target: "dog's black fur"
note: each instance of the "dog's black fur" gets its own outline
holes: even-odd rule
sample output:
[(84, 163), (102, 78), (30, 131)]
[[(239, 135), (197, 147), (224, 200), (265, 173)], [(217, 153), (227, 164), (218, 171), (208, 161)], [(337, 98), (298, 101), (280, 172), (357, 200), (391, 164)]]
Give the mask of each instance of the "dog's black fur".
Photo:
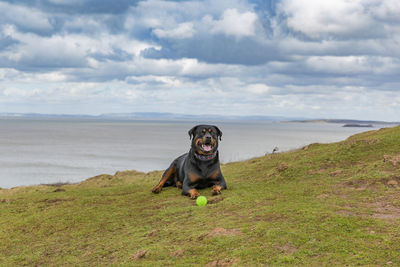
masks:
[(161, 193), (162, 187), (169, 186), (175, 186), (182, 189), (182, 195), (186, 195), (194, 199), (201, 195), (195, 190), (213, 186), (212, 191), (213, 195), (221, 194), (221, 190), (227, 188), (225, 180), (221, 172), (220, 167), (218, 151), (218, 137), (220, 141), (222, 134), (218, 127), (211, 125), (197, 125), (187, 132), (192, 139), (191, 148), (189, 152), (180, 156), (173, 161), (168, 169), (164, 173), (160, 181), (157, 186), (153, 188), (152, 193)]

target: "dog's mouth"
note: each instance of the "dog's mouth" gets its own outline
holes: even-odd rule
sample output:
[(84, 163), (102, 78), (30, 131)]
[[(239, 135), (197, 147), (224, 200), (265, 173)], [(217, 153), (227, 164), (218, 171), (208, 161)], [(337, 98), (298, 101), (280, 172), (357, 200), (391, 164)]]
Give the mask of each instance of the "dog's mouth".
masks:
[(207, 152), (211, 152), (214, 148), (215, 147), (211, 144), (201, 144), (200, 147), (202, 151)]
[(199, 139), (196, 143), (197, 148), (199, 152), (201, 152), (205, 154), (209, 154), (213, 152), (215, 148), (217, 142), (209, 141), (208, 140), (204, 142), (204, 140)]

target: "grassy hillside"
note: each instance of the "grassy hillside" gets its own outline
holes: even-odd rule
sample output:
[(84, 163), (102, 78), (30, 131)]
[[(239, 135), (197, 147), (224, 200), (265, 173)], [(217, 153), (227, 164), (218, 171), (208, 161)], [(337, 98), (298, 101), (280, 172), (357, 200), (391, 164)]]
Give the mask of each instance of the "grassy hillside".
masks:
[(165, 188), (161, 194), (152, 194), (151, 189), (159, 180), (161, 172), (141, 173), (133, 171), (120, 172), (115, 175), (101, 175), (75, 185), (22, 187), (9, 190), (0, 190), (0, 266), (33, 265), (124, 265), (147, 266), (173, 265), (184, 266), (217, 266), (300, 265), (315, 266), (338, 265), (400, 265), (400, 126), (358, 134), (342, 142), (330, 144), (312, 144), (299, 150), (223, 165), (222, 169), (229, 187), (221, 196), (211, 197), (211, 189), (199, 190), (210, 201), (206, 207), (197, 207), (191, 199), (181, 196), (178, 188)]

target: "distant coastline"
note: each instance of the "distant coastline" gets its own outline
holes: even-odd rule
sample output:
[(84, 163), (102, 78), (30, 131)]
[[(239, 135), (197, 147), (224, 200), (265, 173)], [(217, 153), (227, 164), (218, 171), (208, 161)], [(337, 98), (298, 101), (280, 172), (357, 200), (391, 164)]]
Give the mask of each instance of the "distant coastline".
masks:
[(353, 123), (349, 123), (351, 124), (346, 124), (342, 126), (345, 127), (362, 127), (366, 128), (371, 127), (375, 127), (371, 124), (363, 124)]
[(65, 119), (99, 119), (122, 120), (169, 120), (192, 121), (231, 121), (285, 121), (289, 121), (298, 119), (300, 118), (288, 118), (281, 116), (244, 116), (236, 115), (228, 116), (213, 114), (205, 114), (199, 115), (170, 113), (148, 112), (134, 112), (132, 113), (107, 113), (98, 115), (76, 114), (52, 114), (30, 113), (0, 113), (0, 118), (42, 118)]
[[(375, 121), (369, 120), (334, 119), (313, 119), (277, 116), (271, 116), (253, 115), (249, 116), (243, 115), (244, 116), (236, 115), (228, 116), (212, 114), (195, 115), (189, 114), (166, 113), (156, 112), (135, 112), (131, 113), (107, 113), (98, 115), (78, 114), (53, 114), (31, 113), (0, 113), (0, 118), (38, 118), (61, 119), (93, 119), (122, 120), (160, 120), (183, 121), (256, 121), (279, 122), (311, 123), (333, 123), (361, 125), (385, 124), (396, 125), (400, 125), (400, 122)], [(355, 126), (345, 126), (348, 127), (357, 127)], [(357, 126), (361, 128), (366, 126)]]
[[(294, 120), (291, 122), (310, 123), (333, 123), (344, 124), (344, 127), (373, 127), (374, 124), (376, 124), (383, 125), (381, 124), (399, 125), (400, 123), (400, 122), (393, 122), (381, 121), (363, 120), (359, 120), (339, 119), (314, 119), (309, 120)], [(345, 125), (350, 125), (348, 126)]]

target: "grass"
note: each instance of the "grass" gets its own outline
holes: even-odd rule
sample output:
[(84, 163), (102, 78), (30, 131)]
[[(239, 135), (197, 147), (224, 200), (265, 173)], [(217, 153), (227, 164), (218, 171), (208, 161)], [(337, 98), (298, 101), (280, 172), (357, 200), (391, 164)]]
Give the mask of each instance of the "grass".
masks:
[(151, 194), (151, 188), (160, 180), (161, 172), (140, 173), (133, 171), (119, 172), (114, 175), (102, 175), (91, 178), (79, 184), (50, 186), (43, 185), (0, 190), (0, 266), (35, 265), (100, 265), (155, 266), (167, 265), (182, 266), (213, 266), (226, 265), (249, 266), (270, 265), (274, 266), (381, 265), (400, 266), (400, 126), (355, 135), (342, 142), (327, 144), (312, 144), (299, 150), (222, 165), (222, 169), (229, 188), (219, 196), (211, 197), (211, 189), (200, 190), (201, 194), (207, 197), (209, 202), (206, 207), (197, 207), (194, 201), (182, 196), (177, 188), (166, 188), (158, 195)]

